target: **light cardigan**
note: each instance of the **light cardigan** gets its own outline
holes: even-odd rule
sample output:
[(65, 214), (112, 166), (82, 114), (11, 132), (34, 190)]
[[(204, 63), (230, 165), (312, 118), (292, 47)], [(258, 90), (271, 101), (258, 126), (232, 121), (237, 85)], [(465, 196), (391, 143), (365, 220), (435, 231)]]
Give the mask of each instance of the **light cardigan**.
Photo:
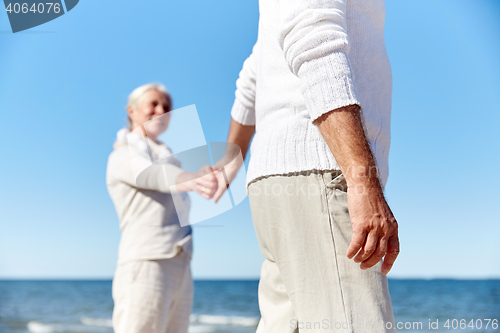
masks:
[(237, 88), (231, 114), (234, 120), (244, 125), (256, 125), (256, 132), (250, 148), (251, 155), (247, 175), (247, 184), (262, 177), (312, 170), (334, 170), (340, 168), (321, 134), (312, 122), (326, 112), (345, 106), (355, 104), (361, 105), (366, 134), (376, 161), (382, 186), (386, 183), (388, 175), (388, 157), (390, 141), (390, 125), (392, 77), (384, 40), (385, 0), (261, 0), (258, 38), (251, 55), (244, 63), (236, 84)]
[[(148, 138), (147, 140), (135, 133), (131, 133), (127, 129), (123, 129), (118, 132), (114, 148), (108, 159), (106, 181), (108, 190), (117, 211), (120, 222), (121, 237), (118, 254), (118, 264), (122, 264), (130, 261), (167, 259), (179, 255), (190, 258), (192, 254), (192, 231), (190, 226), (181, 227), (172, 196), (173, 191), (166, 185), (164, 174), (170, 179), (174, 179), (183, 172), (178, 161), (164, 144), (154, 142)], [(138, 178), (133, 169), (137, 164), (148, 167)], [(184, 210), (189, 212), (189, 198), (186, 193), (179, 193), (185, 205)]]

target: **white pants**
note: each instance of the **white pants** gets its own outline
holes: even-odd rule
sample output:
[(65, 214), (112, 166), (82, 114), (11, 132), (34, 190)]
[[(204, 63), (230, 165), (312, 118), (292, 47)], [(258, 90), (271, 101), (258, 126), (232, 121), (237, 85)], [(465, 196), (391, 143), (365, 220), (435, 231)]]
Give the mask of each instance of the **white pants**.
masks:
[(189, 317), (191, 312), (193, 295), (194, 291), (189, 259), (180, 255), (170, 259), (139, 261), (118, 265), (113, 281), (112, 292), (114, 301), (113, 324), (115, 333), (188, 333)]
[(262, 317), (257, 329), (259, 333), (394, 333), (394, 320), (387, 278), (381, 272), (381, 262), (366, 270), (361, 270), (353, 260), (349, 260), (346, 255), (352, 236), (352, 229), (347, 204), (347, 186), (344, 176), (339, 171), (305, 172), (294, 175), (272, 176), (249, 184), (249, 198), (253, 220), (259, 242), (265, 261), (262, 267), (259, 288), (259, 304)]

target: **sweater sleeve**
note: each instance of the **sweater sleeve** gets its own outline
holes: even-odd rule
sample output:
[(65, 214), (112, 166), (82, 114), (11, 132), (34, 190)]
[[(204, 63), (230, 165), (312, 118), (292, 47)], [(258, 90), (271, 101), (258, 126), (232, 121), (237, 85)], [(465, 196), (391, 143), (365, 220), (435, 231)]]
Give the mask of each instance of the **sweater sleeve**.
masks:
[(246, 59), (240, 72), (239, 77), (236, 82), (236, 86), (235, 99), (231, 111), (232, 118), (237, 122), (243, 125), (255, 125), (255, 104), (256, 78), (255, 65), (258, 40), (253, 49), (252, 54)]
[(152, 190), (167, 193), (173, 193), (177, 192), (174, 186), (178, 175), (184, 172), (181, 168), (173, 164), (152, 163), (149, 159), (140, 154), (134, 153), (125, 147), (116, 150), (110, 158), (108, 162), (107, 180), (110, 185), (117, 182), (121, 182), (133, 187), (141, 189)]
[(305, 99), (311, 121), (315, 120), (323, 114), (346, 105), (359, 104), (356, 94), (352, 70), (348, 56), (349, 52), (349, 37), (347, 32), (346, 13), (346, 4), (348, 0), (279, 0), (280, 20), (279, 43), (283, 51), (285, 59), (291, 71), (299, 78), (301, 91)]

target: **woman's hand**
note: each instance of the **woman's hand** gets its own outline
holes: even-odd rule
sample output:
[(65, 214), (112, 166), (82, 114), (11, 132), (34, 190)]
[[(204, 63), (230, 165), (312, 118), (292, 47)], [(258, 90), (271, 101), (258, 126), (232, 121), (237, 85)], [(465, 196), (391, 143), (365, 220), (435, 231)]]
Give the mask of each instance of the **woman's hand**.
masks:
[(207, 199), (211, 199), (214, 195), (217, 190), (218, 186), (218, 182), (216, 176), (214, 175), (214, 171), (210, 165), (206, 165), (201, 168), (196, 174), (196, 178), (194, 180), (194, 185), (193, 190), (202, 196)]
[(217, 190), (218, 186), (218, 182), (216, 176), (214, 175), (214, 171), (210, 165), (205, 165), (196, 173), (191, 173), (185, 172), (180, 174), (177, 178), (177, 190), (181, 192), (195, 191), (203, 197), (207, 199), (211, 199), (214, 195)]

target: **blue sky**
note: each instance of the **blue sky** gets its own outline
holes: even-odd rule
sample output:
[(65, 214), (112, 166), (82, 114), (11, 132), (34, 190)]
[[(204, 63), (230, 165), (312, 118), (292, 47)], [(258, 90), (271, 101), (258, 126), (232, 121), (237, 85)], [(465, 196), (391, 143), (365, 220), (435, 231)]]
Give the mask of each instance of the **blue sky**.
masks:
[[(0, 13), (0, 135), (0, 209), (0, 278), (110, 278), (114, 272), (119, 238), (118, 220), (105, 186), (105, 167), (116, 133), (124, 124), (126, 97), (134, 87), (153, 81), (163, 82), (171, 91), (176, 108), (196, 104), (207, 142), (226, 139), (237, 76), (257, 37), (258, 1), (222, 1), (210, 2), (123, 1), (119, 4), (93, 0), (82, 1), (70, 12), (55, 20), (22, 33), (11, 34), (6, 12)], [(495, 0), (431, 0), (411, 1), (387, 0), (386, 41), (394, 78), (390, 172), (386, 195), (400, 225), (401, 253), (389, 277), (446, 277), (469, 278), (500, 277), (500, 226), (497, 210), (500, 183), (498, 142), (500, 117), (500, 3)], [(235, 208), (194, 226), (195, 254), (192, 267), (195, 278), (258, 278), (262, 260), (246, 200)]]

